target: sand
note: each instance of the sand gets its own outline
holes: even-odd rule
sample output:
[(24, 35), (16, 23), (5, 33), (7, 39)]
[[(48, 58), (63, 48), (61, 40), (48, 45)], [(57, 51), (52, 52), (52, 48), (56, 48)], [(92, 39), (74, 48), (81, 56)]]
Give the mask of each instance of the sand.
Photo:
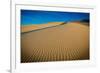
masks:
[(68, 23), (64, 25), (60, 25), (58, 26), (45, 29), (36, 31), (26, 33), (21, 35), (21, 62), (23, 63), (34, 62), (57, 61), (61, 61), (78, 60), (89, 60), (89, 26), (87, 26), (81, 23)]
[(33, 24), (21, 26), (21, 32), (23, 32), (21, 33), (30, 31), (40, 29), (53, 26), (59, 25), (64, 22), (50, 22), (45, 24), (40, 24), (36, 25), (38, 24)]

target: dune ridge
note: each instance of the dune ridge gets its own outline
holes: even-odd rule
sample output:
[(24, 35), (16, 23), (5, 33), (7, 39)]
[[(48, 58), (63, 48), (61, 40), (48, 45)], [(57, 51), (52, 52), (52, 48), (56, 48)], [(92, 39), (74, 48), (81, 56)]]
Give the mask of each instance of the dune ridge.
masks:
[(61, 24), (62, 23), (64, 22), (48, 22), (50, 23), (42, 24), (34, 24), (23, 26), (21, 26), (21, 32), (23, 32), (21, 33), (30, 31), (40, 29), (48, 27), (56, 26)]

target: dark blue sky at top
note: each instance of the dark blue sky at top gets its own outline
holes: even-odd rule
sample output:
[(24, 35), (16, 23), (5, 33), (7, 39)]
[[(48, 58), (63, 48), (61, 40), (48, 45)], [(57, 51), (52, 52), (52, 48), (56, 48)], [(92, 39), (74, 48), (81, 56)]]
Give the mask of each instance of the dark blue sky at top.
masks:
[(74, 21), (78, 21), (86, 19), (90, 20), (89, 19), (89, 13), (85, 13), (73, 12), (62, 12), (58, 11), (60, 12), (56, 11), (41, 11), (37, 10), (39, 11), (35, 10), (21, 10), (21, 25), (25, 25), (36, 24), (44, 24), (50, 22), (63, 22), (68, 21), (66, 22)]

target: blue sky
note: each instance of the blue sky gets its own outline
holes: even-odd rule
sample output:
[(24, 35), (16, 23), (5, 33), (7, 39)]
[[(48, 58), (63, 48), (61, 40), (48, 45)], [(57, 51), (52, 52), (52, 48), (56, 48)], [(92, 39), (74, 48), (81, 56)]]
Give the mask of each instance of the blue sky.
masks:
[(60, 12), (54, 11), (43, 11), (29, 10), (21, 10), (21, 25), (28, 25), (33, 24), (34, 25), (35, 24), (40, 25), (38, 24), (43, 24), (51, 22), (63, 22), (67, 21), (68, 22), (73, 21), (77, 21), (87, 19), (89, 20), (89, 13), (85, 13), (73, 12), (62, 12), (58, 11)]

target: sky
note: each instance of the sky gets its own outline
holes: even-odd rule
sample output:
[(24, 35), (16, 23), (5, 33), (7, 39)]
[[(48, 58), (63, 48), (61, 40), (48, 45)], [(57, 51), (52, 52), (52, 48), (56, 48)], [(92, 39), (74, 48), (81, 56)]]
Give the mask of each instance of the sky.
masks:
[(21, 25), (32, 25), (33, 23), (33, 25), (37, 24), (38, 25), (47, 23), (52, 22), (65, 22), (66, 21), (67, 22), (76, 21), (85, 20), (83, 19), (88, 20), (89, 20), (89, 13), (85, 13), (73, 12), (62, 12), (58, 11), (60, 12), (56, 11), (46, 11), (32, 10), (21, 10), (21, 16), (20, 14), (21, 18)]

